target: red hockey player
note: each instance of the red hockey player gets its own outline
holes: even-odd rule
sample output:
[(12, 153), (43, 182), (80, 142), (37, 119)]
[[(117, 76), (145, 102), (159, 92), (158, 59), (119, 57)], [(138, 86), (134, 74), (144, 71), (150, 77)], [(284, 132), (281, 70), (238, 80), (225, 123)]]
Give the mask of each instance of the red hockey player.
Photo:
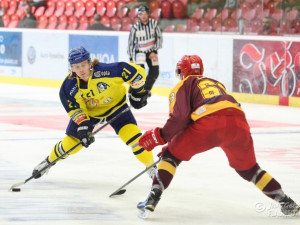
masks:
[(281, 211), (286, 215), (293, 215), (300, 211), (299, 206), (289, 197), (284, 193), (279, 183), (267, 172), (260, 167), (256, 160), (252, 138), (248, 124), (246, 120), (245, 115), (238, 102), (226, 90), (223, 84), (215, 80), (206, 77), (202, 75), (204, 70), (201, 58), (196, 55), (186, 55), (177, 63), (176, 74), (181, 81), (172, 89), (169, 98), (169, 118), (162, 128), (155, 128), (146, 132), (139, 141), (139, 145), (150, 151), (156, 146), (168, 143), (161, 155), (156, 174), (154, 178), (150, 194), (144, 202), (140, 202), (137, 206), (141, 211), (146, 213), (141, 215), (147, 216), (148, 212), (154, 210), (161, 197), (162, 192), (168, 187), (172, 180), (175, 173), (176, 169), (182, 161), (188, 161), (195, 155), (219, 146), (225, 153), (228, 159), (230, 166), (244, 179), (252, 182), (267, 196), (278, 202), (281, 206)]

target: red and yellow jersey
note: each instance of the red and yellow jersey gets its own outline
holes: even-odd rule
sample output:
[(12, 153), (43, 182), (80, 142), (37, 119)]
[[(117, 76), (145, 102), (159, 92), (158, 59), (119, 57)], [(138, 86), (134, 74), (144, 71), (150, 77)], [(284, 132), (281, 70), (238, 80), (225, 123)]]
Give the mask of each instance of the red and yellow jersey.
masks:
[(140, 92), (144, 87), (146, 74), (145, 69), (137, 65), (130, 63), (121, 62), (117, 63), (112, 63), (108, 64), (104, 63), (97, 63), (94, 67), (92, 71), (87, 84), (82, 83), (78, 77), (72, 78), (68, 75), (65, 79), (60, 90), (60, 99), (65, 109), (71, 118), (75, 123), (80, 124), (81, 122), (89, 120), (90, 117), (101, 119), (111, 115), (116, 110), (126, 103), (126, 90), (124, 83), (129, 84), (134, 92)]
[(229, 108), (234, 108), (239, 110), (243, 112), (239, 104), (232, 96), (228, 94), (224, 85), (216, 80), (201, 76), (197, 75), (188, 76), (177, 84), (172, 90), (169, 96), (169, 118), (166, 123), (162, 129), (162, 136), (166, 141), (170, 141), (172, 138), (174, 136), (183, 130), (191, 123), (203, 117), (224, 109)]

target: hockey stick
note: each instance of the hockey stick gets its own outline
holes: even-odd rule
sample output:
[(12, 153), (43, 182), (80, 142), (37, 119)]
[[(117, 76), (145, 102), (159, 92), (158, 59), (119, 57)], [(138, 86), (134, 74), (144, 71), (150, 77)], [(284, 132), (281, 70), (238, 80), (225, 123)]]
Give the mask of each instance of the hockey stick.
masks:
[[(92, 135), (94, 135), (100, 131), (108, 125), (115, 121), (117, 119), (122, 115), (131, 109), (131, 107), (128, 107), (122, 111), (110, 120), (108, 121), (92, 133)], [(39, 171), (40, 173), (43, 171), (48, 169), (53, 166), (56, 162), (62, 158), (67, 155), (79, 146), (81, 145), (81, 142), (79, 142), (79, 143), (75, 145), (63, 154), (50, 163), (49, 165), (45, 167), (41, 170)], [(24, 181), (13, 184), (9, 190), (10, 191), (11, 191), (15, 188), (20, 186), (26, 183), (32, 179), (37, 175), (35, 174), (34, 174)]]
[(112, 197), (116, 195), (120, 195), (126, 192), (126, 189), (122, 189), (126, 186), (135, 180), (150, 169), (151, 168), (155, 166), (155, 165), (159, 163), (160, 160), (158, 160), (144, 170), (142, 171), (138, 174), (123, 185), (111, 194), (109, 197)]

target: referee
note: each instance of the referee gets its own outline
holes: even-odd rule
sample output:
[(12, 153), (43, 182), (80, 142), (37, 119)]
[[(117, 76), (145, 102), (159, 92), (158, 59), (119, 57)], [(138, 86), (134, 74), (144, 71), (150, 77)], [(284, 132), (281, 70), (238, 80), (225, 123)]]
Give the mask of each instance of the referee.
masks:
[(151, 90), (159, 74), (159, 62), (157, 52), (162, 46), (162, 33), (157, 21), (149, 17), (150, 13), (149, 6), (143, 5), (138, 8), (138, 16), (139, 20), (132, 28), (130, 32), (128, 43), (128, 50), (127, 52), (130, 58), (130, 62), (134, 62), (139, 65), (145, 68), (145, 63), (147, 63), (149, 70), (146, 80), (145, 87), (145, 90), (148, 91), (149, 98), (151, 95)]

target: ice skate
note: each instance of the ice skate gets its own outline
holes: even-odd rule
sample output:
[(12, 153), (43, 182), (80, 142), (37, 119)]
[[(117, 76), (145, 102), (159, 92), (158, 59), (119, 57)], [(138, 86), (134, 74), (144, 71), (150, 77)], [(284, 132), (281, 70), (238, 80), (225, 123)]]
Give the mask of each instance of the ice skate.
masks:
[(46, 167), (51, 163), (48, 161), (48, 157), (39, 164), (35, 167), (32, 173), (32, 174), (36, 180), (37, 179), (39, 178), (46, 173), (48, 173), (48, 171), (50, 168), (50, 167), (46, 169), (43, 169)]
[(147, 219), (149, 215), (149, 213), (154, 211), (156, 206), (158, 203), (160, 199), (162, 192), (161, 190), (157, 188), (153, 188), (150, 193), (146, 200), (143, 202), (138, 203), (137, 207), (140, 211), (139, 213), (139, 217), (143, 219)]
[(290, 197), (286, 196), (280, 201), (279, 202), (281, 206), (281, 210), (283, 214), (288, 215), (293, 215), (297, 214), (300, 210), (300, 208)]
[(147, 171), (147, 172), (150, 178), (153, 180), (154, 178), (157, 167), (155, 166), (154, 166)]

